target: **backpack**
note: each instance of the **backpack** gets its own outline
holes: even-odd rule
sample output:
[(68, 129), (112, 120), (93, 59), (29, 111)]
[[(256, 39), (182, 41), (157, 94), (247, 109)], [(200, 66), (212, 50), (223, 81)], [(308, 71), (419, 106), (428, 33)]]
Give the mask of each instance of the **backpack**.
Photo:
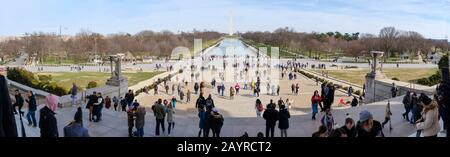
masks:
[(263, 105), (259, 103), (258, 105), (257, 103), (257, 109), (260, 113), (261, 112), (264, 110)]
[(213, 106), (213, 103), (211, 99), (207, 99), (206, 102), (206, 106)]

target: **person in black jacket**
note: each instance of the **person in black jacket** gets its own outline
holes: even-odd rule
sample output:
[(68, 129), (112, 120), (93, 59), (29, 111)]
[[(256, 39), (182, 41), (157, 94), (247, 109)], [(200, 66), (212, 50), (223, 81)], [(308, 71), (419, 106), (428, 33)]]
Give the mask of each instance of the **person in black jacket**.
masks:
[(351, 118), (346, 118), (345, 121), (345, 125), (340, 128), (346, 133), (347, 137), (355, 137), (357, 136), (357, 132), (354, 122), (355, 121)]
[(410, 121), (409, 118), (409, 114), (411, 110), (411, 95), (409, 91), (407, 91), (405, 96), (404, 97), (402, 101), (403, 104), (405, 109), (405, 113), (402, 114), (403, 118), (404, 119), (408, 121)]
[(285, 105), (281, 105), (280, 107), (279, 116), (279, 121), (278, 128), (279, 128), (281, 133), (281, 137), (287, 137), (287, 130), (289, 127), (289, 122), (290, 114), (288, 110), (287, 110)]
[(356, 97), (355, 95), (351, 103), (351, 107), (357, 107), (358, 105), (358, 99)]
[(35, 113), (37, 109), (37, 106), (35, 96), (33, 92), (32, 91), (28, 91), (28, 97), (26, 101), (28, 104), (28, 112), (26, 116), (28, 121), (28, 125), (30, 126), (37, 127), (37, 121), (36, 123)]
[(56, 113), (49, 108), (48, 106), (44, 106), (40, 111), (39, 127), (40, 129), (41, 137), (58, 137), (57, 121), (55, 115)]
[[(16, 123), (12, 107), (12, 103), (10, 97), (6, 77), (0, 74), (0, 137), (18, 137), (18, 135)], [(22, 137), (26, 137), (25, 133), (26, 132), (22, 131)], [(22, 119), (20, 119), (20, 124), (22, 124)], [(23, 125), (21, 125), (22, 129), (23, 131)]]
[[(14, 114), (18, 114), (17, 113), (21, 114), (23, 117), (24, 112), (21, 110), (23, 106), (24, 102), (23, 98), (20, 93), (19, 90), (15, 90), (15, 99), (16, 101), (13, 106), (14, 112)], [(18, 108), (18, 112), (16, 110), (16, 105)]]
[(207, 108), (206, 106), (205, 119), (204, 131), (203, 133), (204, 137), (209, 137), (209, 133), (212, 126), (211, 123), (212, 123), (212, 119), (213, 113), (212, 108), (213, 107), (209, 106)]
[(223, 116), (219, 113), (218, 114), (218, 110), (215, 108), (213, 108), (213, 114), (210, 116), (211, 120), (211, 129), (213, 133), (213, 137), (220, 137), (220, 132), (224, 122), (224, 120)]
[(88, 98), (87, 106), (86, 104), (86, 109), (89, 109), (89, 121), (92, 121), (93, 119), (93, 114), (94, 108), (93, 104), (97, 101), (97, 95), (95, 91), (94, 90), (93, 94), (92, 94), (86, 98)]
[(275, 105), (269, 104), (268, 104), (265, 111), (264, 110), (263, 117), (266, 121), (266, 137), (269, 137), (269, 131), (271, 132), (270, 137), (274, 137), (274, 128), (279, 118), (278, 112), (275, 108)]
[(196, 108), (201, 108), (201, 107), (205, 108), (206, 106), (206, 102), (205, 98), (204, 98), (202, 93), (200, 93), (200, 95), (196, 102), (195, 107)]
[(326, 95), (326, 104), (324, 104), (324, 110), (330, 109), (331, 111), (331, 106), (334, 101), (335, 89), (335, 88), (332, 84), (328, 84), (328, 93)]

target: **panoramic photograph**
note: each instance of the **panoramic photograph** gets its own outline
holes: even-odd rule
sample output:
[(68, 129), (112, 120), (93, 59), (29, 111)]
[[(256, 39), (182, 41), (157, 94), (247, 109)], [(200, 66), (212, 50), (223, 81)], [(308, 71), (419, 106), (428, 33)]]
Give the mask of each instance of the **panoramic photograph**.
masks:
[[(301, 137), (313, 139), (317, 137), (330, 138), (392, 138), (448, 137), (447, 129), (450, 124), (450, 79), (449, 70), (450, 0), (382, 0), (374, 1), (352, 0), (215, 0), (169, 0), (165, 1), (151, 0), (81, 0), (19, 0), (13, 1), (1, 0), (0, 11), (0, 137), (21, 139), (25, 137), (58, 138), (85, 137), (93, 140), (122, 137), (129, 142), (142, 137), (161, 141), (177, 138), (171, 151), (213, 151), (205, 140), (203, 145), (190, 143), (190, 139), (248, 139), (244, 144), (224, 142), (218, 152), (250, 143), (249, 151), (255, 151), (252, 141), (284, 140)], [(281, 150), (272, 143), (258, 143), (257, 151)]]

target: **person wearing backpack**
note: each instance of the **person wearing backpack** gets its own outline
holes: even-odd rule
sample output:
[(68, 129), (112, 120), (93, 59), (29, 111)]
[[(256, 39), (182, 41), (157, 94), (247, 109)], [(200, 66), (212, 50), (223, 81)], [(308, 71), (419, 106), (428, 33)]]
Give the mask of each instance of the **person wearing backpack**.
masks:
[(264, 110), (264, 108), (259, 98), (258, 100), (257, 98), (255, 106), (257, 117), (261, 117), (261, 114)]
[(214, 102), (211, 96), (211, 94), (209, 94), (208, 98), (204, 101), (206, 101), (206, 107), (209, 107), (214, 108), (215, 107)]

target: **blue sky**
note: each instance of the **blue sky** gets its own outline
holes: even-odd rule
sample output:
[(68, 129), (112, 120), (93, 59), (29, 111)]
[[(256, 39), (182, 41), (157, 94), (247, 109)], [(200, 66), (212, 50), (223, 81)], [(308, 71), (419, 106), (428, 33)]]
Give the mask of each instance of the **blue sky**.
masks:
[(58, 32), (59, 26), (65, 27), (63, 34), (74, 34), (83, 29), (105, 34), (121, 32), (136, 33), (142, 30), (152, 30), (156, 31), (169, 30), (173, 32), (199, 30), (213, 30), (226, 33), (228, 29), (229, 15), (232, 10), (234, 17), (234, 30), (243, 32), (248, 31), (272, 31), (277, 28), (288, 26), (303, 32), (325, 32), (330, 31), (353, 32), (359, 32), (377, 34), (382, 27), (391, 26), (404, 30), (414, 30), (429, 38), (437, 38), (442, 39), (450, 35), (450, 0), (319, 0), (0, 0), (0, 36), (21, 35), (27, 32), (41, 31), (48, 32)]

